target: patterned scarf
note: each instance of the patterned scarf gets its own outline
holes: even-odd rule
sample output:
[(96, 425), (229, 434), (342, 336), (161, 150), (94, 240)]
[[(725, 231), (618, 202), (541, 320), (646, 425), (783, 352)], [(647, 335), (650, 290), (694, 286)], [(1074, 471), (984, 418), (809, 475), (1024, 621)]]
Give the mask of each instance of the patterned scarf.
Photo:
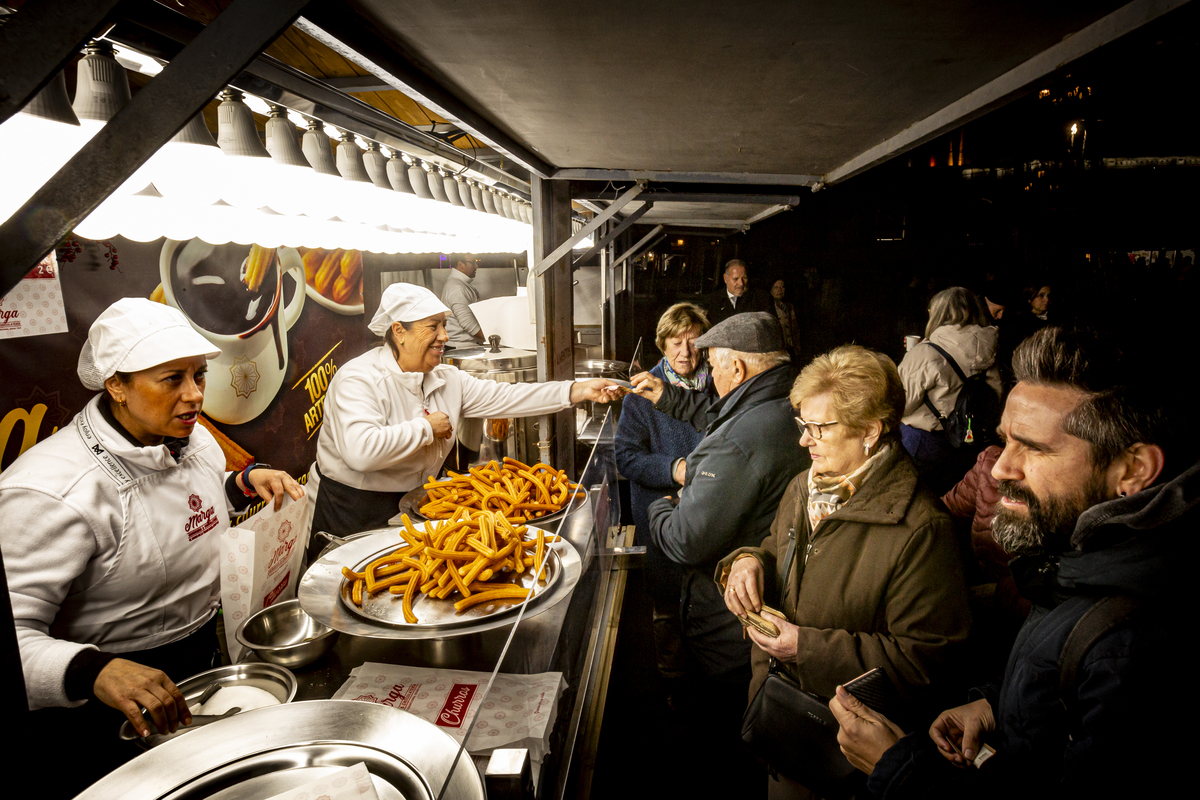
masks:
[(809, 470), (807, 486), (808, 490), (807, 512), (811, 530), (815, 531), (820, 522), (835, 512), (850, 499), (865, 482), (873, 468), (885, 458), (890, 451), (890, 446), (884, 445), (862, 465), (850, 474), (841, 476), (817, 476), (813, 470)]
[(706, 388), (709, 375), (709, 365), (703, 361), (690, 377), (685, 378), (679, 375), (673, 370), (665, 357), (661, 361), (664, 375), (669, 383), (674, 386), (695, 391), (700, 391)]

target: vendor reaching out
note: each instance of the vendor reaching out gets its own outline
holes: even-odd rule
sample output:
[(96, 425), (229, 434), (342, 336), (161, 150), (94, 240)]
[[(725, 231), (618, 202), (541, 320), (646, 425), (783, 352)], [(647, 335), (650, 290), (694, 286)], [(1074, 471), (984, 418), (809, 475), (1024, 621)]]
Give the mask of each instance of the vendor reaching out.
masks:
[[(475, 378), (440, 361), (448, 339), (446, 325), (449, 309), (427, 288), (399, 282), (386, 288), (369, 330), (382, 337), (385, 345), (354, 358), (336, 372), (327, 391), (314, 468), (320, 476), (312, 530), (342, 535), (386, 526), (389, 519), (397, 514), (400, 498), (438, 472), (449, 451), (453, 432), (462, 419), (535, 415), (557, 412), (585, 400), (608, 402), (620, 386), (605, 379), (509, 385)], [(310, 558), (321, 543), (310, 544)]]
[[(192, 329), (178, 310), (144, 299), (124, 298), (103, 311), (92, 326), (78, 362), (78, 374), (85, 387), (99, 392), (68, 425), (21, 456), (0, 476), (0, 537), (33, 726), (47, 739), (68, 734), (84, 737), (78, 748), (70, 747), (72, 771), (61, 780), (91, 781), (121, 762), (121, 752), (112, 752), (121, 718), (103, 706), (119, 709), (142, 735), (150, 733), (142, 708), (162, 732), (192, 721), (188, 708), (170, 675), (182, 678), (212, 667), (217, 653), (218, 541), (232, 514), (258, 497), (281, 504), (285, 493), (298, 500), (305, 491), (287, 474), (258, 464), (227, 474), (222, 451), (208, 430), (198, 425), (208, 360), (220, 351)], [(58, 764), (64, 748), (54, 748)]]

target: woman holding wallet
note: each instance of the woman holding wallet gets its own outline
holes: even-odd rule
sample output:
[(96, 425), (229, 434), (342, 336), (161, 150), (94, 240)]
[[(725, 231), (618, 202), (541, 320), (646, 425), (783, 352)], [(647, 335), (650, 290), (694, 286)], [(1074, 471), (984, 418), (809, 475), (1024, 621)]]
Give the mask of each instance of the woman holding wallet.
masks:
[[(215, 630), (219, 595), (217, 553), (219, 537), (234, 511), (260, 497), (281, 504), (284, 492), (297, 499), (305, 491), (285, 473), (255, 464), (240, 472), (226, 473), (224, 455), (209, 431), (197, 424), (203, 399), (207, 359), (220, 351), (192, 329), (178, 310), (145, 299), (125, 298), (104, 310), (91, 327), (77, 366), (82, 383), (97, 393), (72, 422), (19, 457), (0, 477), (0, 537), (33, 726), (57, 739), (72, 732), (87, 743), (71, 749), (73, 770), (58, 781), (82, 781), (80, 789), (137, 751), (112, 751), (121, 717), (105, 707), (120, 710), (142, 735), (150, 733), (142, 709), (163, 732), (191, 722), (188, 707), (168, 674), (184, 677), (210, 668), (218, 647)], [(63, 748), (45, 748), (61, 758)]]
[[(748, 628), (753, 643), (751, 697), (762, 687), (771, 657), (786, 667), (806, 691), (832, 698), (836, 687), (877, 666), (884, 670), (905, 701), (929, 701), (929, 685), (947, 675), (954, 646), (965, 640), (970, 624), (958, 547), (948, 518), (923, 486), (898, 439), (899, 420), (904, 407), (904, 390), (895, 366), (886, 356), (855, 346), (842, 346), (814, 360), (798, 376), (790, 396), (801, 435), (800, 445), (809, 449), (813, 466), (793, 479), (782, 500), (770, 534), (759, 548), (742, 548), (719, 563), (716, 581), (724, 586), (726, 607), (738, 616), (763, 610), (764, 601), (779, 609), (783, 616), (764, 611), (762, 616), (780, 629), (776, 638)], [(769, 797), (804, 797), (808, 790), (784, 778), (771, 778)]]

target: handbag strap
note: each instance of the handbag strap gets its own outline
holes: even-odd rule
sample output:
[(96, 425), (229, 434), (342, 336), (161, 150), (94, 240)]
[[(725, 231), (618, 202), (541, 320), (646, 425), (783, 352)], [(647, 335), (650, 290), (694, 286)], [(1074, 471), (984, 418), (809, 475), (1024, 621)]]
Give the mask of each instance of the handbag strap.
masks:
[[(967, 379), (966, 375), (953, 358), (941, 347), (931, 341), (925, 341), (924, 343), (935, 349), (947, 362), (963, 383), (965, 386)], [(923, 403), (930, 411), (938, 421), (944, 423), (947, 418), (940, 413), (930, 400), (927, 393), (923, 398)]]

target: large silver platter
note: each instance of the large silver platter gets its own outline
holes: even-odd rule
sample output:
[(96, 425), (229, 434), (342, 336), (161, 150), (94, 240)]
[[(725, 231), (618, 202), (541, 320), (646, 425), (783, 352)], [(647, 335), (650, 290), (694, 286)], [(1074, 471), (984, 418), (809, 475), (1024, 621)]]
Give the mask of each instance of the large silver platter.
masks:
[(364, 761), (381, 800), (435, 800), (448, 774), (451, 782), (444, 797), (468, 800), (486, 800), (483, 782), (471, 759), (464, 754), (451, 775), (450, 768), (459, 747), (452, 737), (431, 724), (401, 710), (377, 704), (344, 700), (317, 700), (248, 711), (197, 730), (147, 752), (101, 779), (78, 796), (81, 800), (201, 800), (243, 800), (271, 797)]
[[(400, 516), (406, 513), (413, 522), (424, 521), (430, 519), (419, 512), (420, 507), (425, 504), (428, 491), (424, 486), (418, 486), (401, 497), (397, 515), (388, 521), (390, 525), (400, 525)], [(535, 524), (545, 527), (547, 523), (560, 520), (573, 505), (568, 501), (561, 510), (530, 520), (530, 524)], [(437, 482), (442, 483), (450, 482), (450, 478)], [(573, 507), (578, 508), (580, 503), (576, 502)]]
[[(491, 601), (472, 606), (460, 612), (455, 610), (454, 603), (462, 598), (457, 592), (444, 599), (433, 599), (417, 593), (413, 599), (412, 610), (418, 619), (417, 623), (408, 623), (403, 614), (403, 597), (386, 590), (370, 594), (363, 592), (361, 608), (353, 603), (352, 596), (353, 581), (343, 578), (339, 592), (344, 608), (360, 618), (390, 626), (446, 629), (474, 624), (478, 620), (514, 612), (519, 609), (522, 599), (508, 599)], [(532, 590), (535, 599), (554, 585), (562, 574), (558, 553), (547, 543), (546, 565), (542, 571), (544, 580), (536, 581), (531, 567), (512, 581), (513, 585)], [(392, 552), (405, 544), (396, 537), (390, 545), (365, 557), (350, 569), (361, 574), (371, 562)], [(536, 540), (536, 528), (529, 528), (533, 535), (526, 538)], [(500, 577), (491, 582), (505, 582), (506, 578)]]
[[(389, 625), (351, 613), (340, 598), (344, 578), (341, 572), (343, 566), (353, 568), (372, 555), (395, 548), (397, 544), (397, 534), (395, 528), (387, 528), (351, 540), (322, 556), (312, 564), (301, 579), (298, 589), (298, 598), (304, 611), (315, 619), (343, 633), (370, 638), (399, 639), (453, 638), (511, 626), (513, 615), (505, 614), (473, 618), (462, 626), (436, 627), (417, 625)], [(582, 560), (575, 548), (566, 540), (547, 545), (557, 556), (559, 576), (551, 586), (530, 601), (526, 615), (542, 613), (567, 598), (577, 583), (582, 571)]]

